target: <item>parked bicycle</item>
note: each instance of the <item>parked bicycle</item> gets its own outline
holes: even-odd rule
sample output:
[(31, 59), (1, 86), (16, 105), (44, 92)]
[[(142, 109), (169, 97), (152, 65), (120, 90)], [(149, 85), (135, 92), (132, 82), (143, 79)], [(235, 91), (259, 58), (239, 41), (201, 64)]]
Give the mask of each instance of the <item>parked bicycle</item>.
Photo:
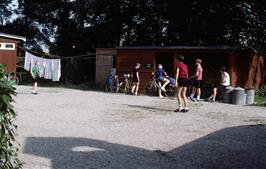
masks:
[(161, 88), (161, 85), (159, 84), (159, 80), (152, 76), (150, 79), (150, 82), (147, 89), (146, 88), (146, 93), (149, 95), (154, 96), (158, 96), (159, 89), (161, 89), (162, 95), (166, 97), (174, 97), (175, 95), (175, 88), (174, 83), (172, 79), (170, 79), (170, 83), (166, 86), (165, 90)]
[(113, 92), (111, 93), (115, 92), (118, 93), (119, 89), (119, 79), (117, 75), (114, 76), (110, 75), (109, 75), (106, 80), (106, 91), (109, 92)]
[(132, 87), (130, 79), (131, 75), (129, 74), (125, 74), (124, 73), (122, 82), (117, 83), (120, 85), (117, 86), (118, 90), (119, 93), (120, 91), (121, 89), (122, 91), (122, 92), (126, 94), (130, 94), (131, 92), (131, 85)]
[(7, 73), (5, 75), (8, 81), (14, 81), (17, 86), (19, 83), (19, 79), (16, 74), (17, 73), (11, 72)]

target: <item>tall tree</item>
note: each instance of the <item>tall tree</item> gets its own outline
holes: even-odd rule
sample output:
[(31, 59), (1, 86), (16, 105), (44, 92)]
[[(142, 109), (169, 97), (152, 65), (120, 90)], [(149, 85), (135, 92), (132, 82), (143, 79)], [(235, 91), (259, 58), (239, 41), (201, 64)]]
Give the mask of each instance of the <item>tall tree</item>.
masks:
[(12, 14), (11, 4), (12, 0), (1, 0), (0, 3), (0, 25), (4, 25), (8, 20)]

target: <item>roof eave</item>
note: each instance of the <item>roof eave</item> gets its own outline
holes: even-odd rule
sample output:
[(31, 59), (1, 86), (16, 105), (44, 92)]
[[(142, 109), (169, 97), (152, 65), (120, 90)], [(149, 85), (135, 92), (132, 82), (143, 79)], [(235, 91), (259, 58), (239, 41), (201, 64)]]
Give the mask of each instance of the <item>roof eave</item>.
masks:
[(14, 35), (2, 33), (0, 33), (0, 36), (3, 37), (7, 38), (20, 40), (25, 42), (26, 41), (26, 37)]

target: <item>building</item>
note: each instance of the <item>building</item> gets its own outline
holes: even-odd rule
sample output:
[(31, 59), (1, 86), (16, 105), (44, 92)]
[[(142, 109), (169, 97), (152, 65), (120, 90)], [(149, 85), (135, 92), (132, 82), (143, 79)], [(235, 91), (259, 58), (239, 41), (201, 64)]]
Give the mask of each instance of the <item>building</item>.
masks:
[(156, 65), (160, 63), (163, 64), (165, 70), (170, 76), (174, 77), (175, 73), (175, 56), (181, 54), (185, 56), (185, 62), (188, 66), (190, 75), (194, 73), (196, 68), (195, 61), (198, 57), (203, 60), (203, 65), (204, 73), (203, 82), (209, 83), (214, 79), (220, 78), (219, 69), (221, 66), (225, 66), (231, 76), (231, 85), (235, 87), (239, 86), (246, 88), (257, 88), (261, 85), (266, 83), (266, 61), (265, 57), (256, 55), (249, 50), (243, 50), (238, 48), (226, 46), (213, 47), (205, 46), (196, 47), (194, 46), (175, 46), (173, 47), (121, 47), (113, 49), (99, 48), (96, 51), (96, 83), (103, 85), (105, 84), (105, 80), (108, 74), (110, 74), (110, 68), (116, 68), (118, 76), (121, 76), (125, 73), (131, 73), (136, 62), (140, 62), (142, 66), (140, 71), (141, 85), (141, 91), (145, 93), (145, 89), (149, 83), (149, 78), (152, 72), (156, 70)]
[(1, 33), (0, 33), (0, 64), (2, 64), (6, 65), (5, 70), (7, 72), (16, 72), (17, 57), (18, 49), (17, 45), (22, 42), (26, 42), (26, 38), (24, 37), (9, 34)]

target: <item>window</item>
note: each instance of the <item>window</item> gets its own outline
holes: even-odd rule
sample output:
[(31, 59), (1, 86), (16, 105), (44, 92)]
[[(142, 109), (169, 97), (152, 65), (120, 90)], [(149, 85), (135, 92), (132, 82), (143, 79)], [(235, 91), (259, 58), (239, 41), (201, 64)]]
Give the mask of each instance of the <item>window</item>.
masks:
[(15, 44), (13, 43), (0, 43), (0, 50), (15, 50)]
[(5, 44), (5, 48), (8, 49), (13, 49), (14, 47), (14, 45), (12, 44)]

